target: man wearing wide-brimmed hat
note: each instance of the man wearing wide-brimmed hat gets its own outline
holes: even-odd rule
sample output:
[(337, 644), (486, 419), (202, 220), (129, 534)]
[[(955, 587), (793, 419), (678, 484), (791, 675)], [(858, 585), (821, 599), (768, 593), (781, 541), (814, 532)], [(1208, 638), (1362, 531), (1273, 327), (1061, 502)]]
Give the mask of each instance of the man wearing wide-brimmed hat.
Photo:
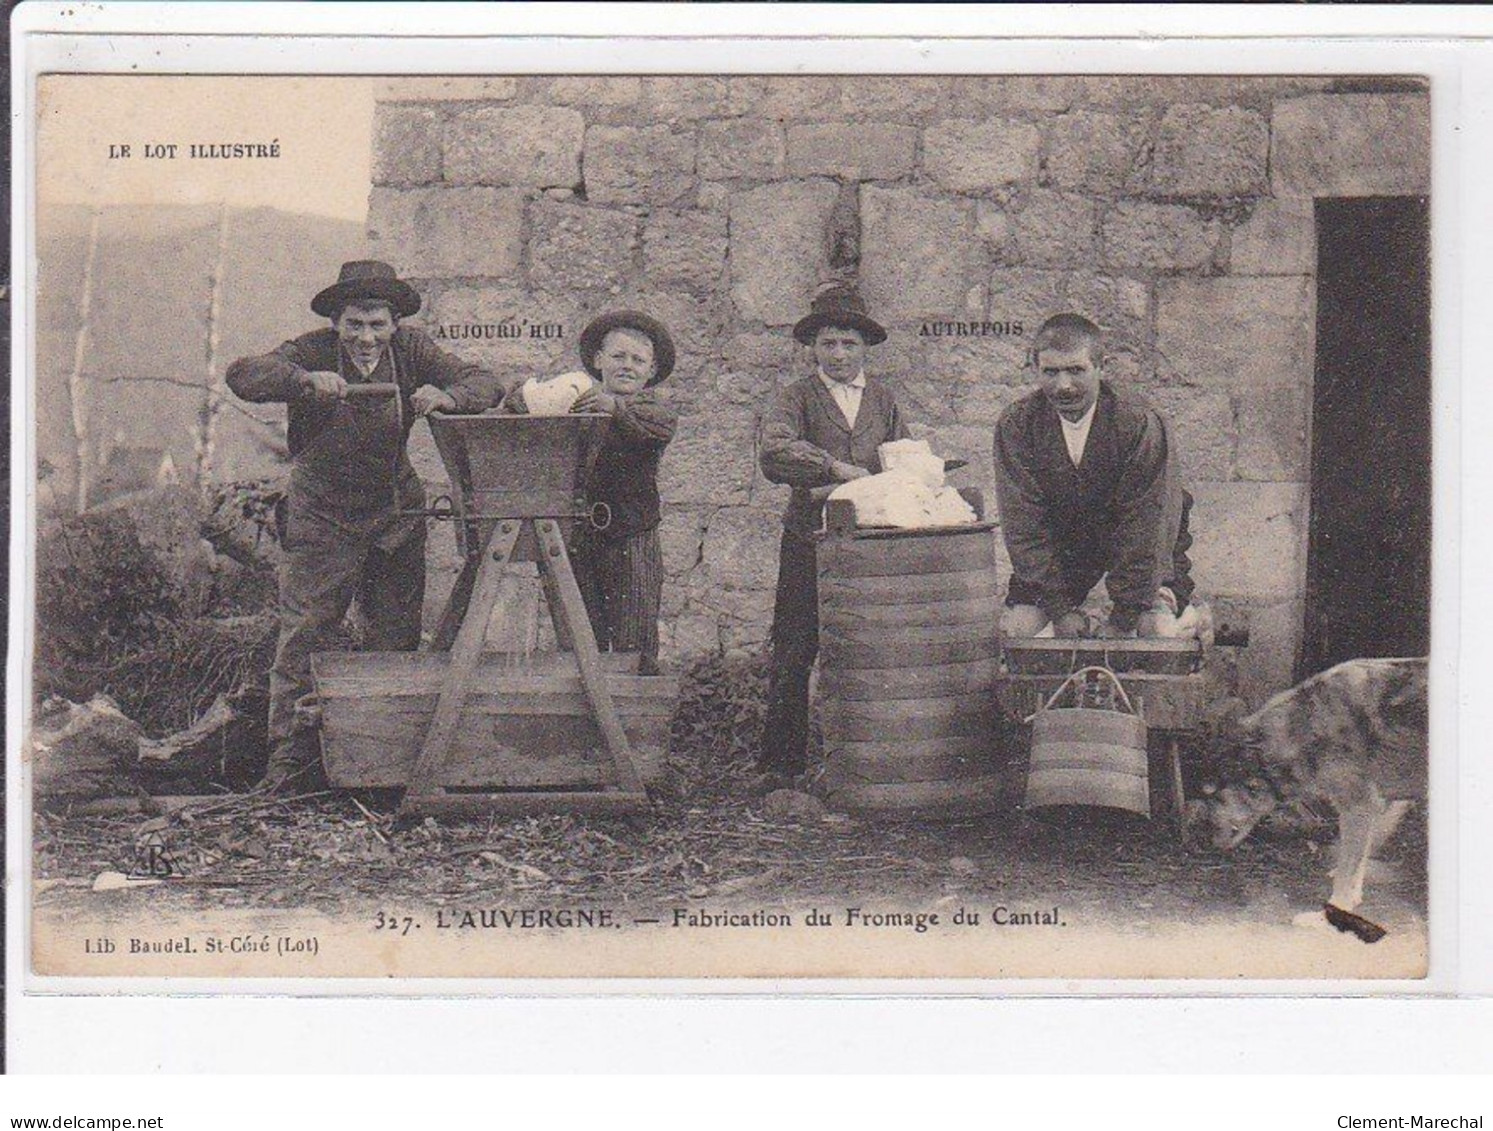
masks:
[[(399, 514), (424, 506), (424, 491), (406, 453), (406, 443), (415, 417), (432, 412), (478, 412), (499, 402), (507, 388), (497, 376), (439, 349), (423, 332), (399, 324), (420, 309), (420, 295), (387, 264), (373, 260), (344, 263), (337, 281), (314, 296), (310, 308), (332, 324), (286, 342), (268, 354), (237, 360), (226, 372), (227, 385), (250, 403), (281, 402), (288, 404), (288, 442), (292, 469), (281, 529), (280, 630), (270, 689), (270, 758), (264, 783), (271, 789), (298, 789), (316, 778), (315, 743), (295, 726), (295, 702), (310, 690), (309, 659), (327, 632), (340, 624), (356, 596), (367, 624), (363, 645), (371, 651), (413, 650), (419, 644), (425, 576), (425, 526), (423, 518)], [(367, 384), (397, 386), (398, 396), (350, 399), (348, 389)]]
[[(577, 580), (601, 651), (638, 654), (638, 675), (658, 675), (659, 618), (664, 570), (658, 530), (662, 515), (657, 479), (660, 460), (677, 427), (678, 415), (655, 387), (672, 373), (677, 350), (666, 325), (648, 315), (629, 309), (602, 314), (583, 328), (578, 345), (582, 365), (596, 383), (580, 394), (571, 407), (571, 412), (602, 412), (611, 415), (612, 424), (586, 482), (586, 496), (592, 505), (592, 521), (577, 525), (571, 550)], [(504, 400), (506, 410), (527, 411), (521, 387)]]
[(772, 657), (767, 716), (757, 765), (762, 774), (754, 786), (759, 793), (786, 786), (805, 769), (808, 730), (809, 678), (818, 648), (817, 575), (813, 534), (822, 524), (824, 488), (880, 471), (879, 444), (906, 438), (908, 431), (890, 390), (863, 372), (867, 349), (886, 341), (887, 331), (870, 317), (859, 293), (850, 285), (835, 283), (822, 287), (812, 300), (810, 313), (794, 326), (793, 338), (811, 349), (818, 372), (783, 389), (761, 431), (760, 463), (767, 479), (794, 487), (784, 520), (771, 642)]

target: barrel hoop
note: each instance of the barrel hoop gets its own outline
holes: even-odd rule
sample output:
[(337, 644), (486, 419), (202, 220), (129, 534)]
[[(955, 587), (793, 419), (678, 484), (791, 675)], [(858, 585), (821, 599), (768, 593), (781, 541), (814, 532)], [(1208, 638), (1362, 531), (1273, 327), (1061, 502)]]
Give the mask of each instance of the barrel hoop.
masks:
[(827, 697), (851, 700), (925, 698), (929, 691), (952, 693), (970, 693), (989, 692), (993, 697), (996, 669), (994, 661), (985, 660), (968, 663), (954, 663), (900, 671), (893, 669), (867, 669), (855, 671), (830, 669), (821, 672), (820, 692)]
[(954, 600), (914, 604), (879, 604), (863, 601), (838, 603), (820, 598), (819, 613), (822, 623), (854, 630), (863, 626), (881, 625), (900, 626), (929, 626), (963, 624), (987, 626), (992, 633), (1000, 612), (1000, 603), (995, 596)]
[(961, 663), (995, 658), (1000, 650), (993, 634), (986, 638), (917, 643), (885, 644), (880, 645), (871, 642), (821, 638), (821, 654), (826, 664), (842, 670), (902, 670), (917, 665)]
[(818, 550), (817, 567), (820, 578), (881, 577), (960, 573), (994, 568), (994, 544), (987, 535), (964, 543), (951, 539), (942, 539), (927, 545), (913, 540), (902, 543), (878, 542), (864, 547), (823, 543)]
[(883, 604), (920, 604), (946, 600), (999, 596), (1000, 590), (994, 570), (976, 570), (918, 576), (916, 584), (909, 584), (906, 574), (881, 577), (862, 577), (854, 579), (827, 577), (820, 579), (820, 594), (834, 599), (842, 596), (851, 603), (870, 601)]

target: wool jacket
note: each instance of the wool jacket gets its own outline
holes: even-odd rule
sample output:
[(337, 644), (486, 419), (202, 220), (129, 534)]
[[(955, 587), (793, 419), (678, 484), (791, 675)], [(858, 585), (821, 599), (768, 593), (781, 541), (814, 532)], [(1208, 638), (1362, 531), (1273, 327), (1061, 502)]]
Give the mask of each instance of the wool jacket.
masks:
[(1081, 463), (1074, 465), (1065, 445), (1058, 412), (1039, 389), (1006, 408), (996, 425), (994, 449), (998, 507), (1002, 529), (1013, 566), (1012, 588), (1032, 595), (1053, 620), (1081, 602), (1106, 573), (1115, 626), (1127, 630), (1154, 604), (1160, 584), (1169, 582), (1184, 605), (1193, 591), (1182, 540), (1191, 541), (1182, 519), (1183, 492), (1176, 474), (1175, 457), (1164, 418), (1143, 400), (1101, 381), (1093, 422)]
[(659, 391), (646, 389), (626, 398), (619, 398), (606, 439), (585, 485), (588, 499), (606, 504), (610, 512), (610, 524), (599, 534), (608, 538), (625, 538), (657, 527), (662, 514), (657, 479), (661, 455), (676, 431), (678, 415)]
[(786, 529), (807, 534), (821, 527), (824, 502), (812, 498), (811, 489), (837, 483), (830, 469), (834, 461), (848, 462), (874, 473), (882, 471), (877, 447), (882, 443), (908, 438), (908, 429), (888, 387), (868, 377), (853, 430), (818, 375), (800, 380), (782, 390), (761, 429), (759, 440), (760, 467), (770, 482), (792, 485), (793, 491), (783, 519)]
[[(439, 349), (423, 331), (399, 326), (375, 371), (365, 378), (346, 356), (335, 329), (326, 327), (287, 341), (268, 354), (236, 360), (228, 369), (225, 380), (236, 396), (253, 403), (283, 402), (288, 405), (288, 446), (292, 461), (292, 494), (324, 511), (366, 511), (388, 506), (396, 483), (405, 502), (419, 497), (418, 481), (404, 447), (416, 417), (409, 398), (420, 386), (433, 385), (452, 395), (459, 413), (477, 413), (498, 403), (517, 380), (505, 381), (493, 373)], [(397, 383), (402, 403), (396, 407), (392, 399), (317, 404), (304, 395), (300, 378), (312, 371), (338, 372), (351, 384)]]

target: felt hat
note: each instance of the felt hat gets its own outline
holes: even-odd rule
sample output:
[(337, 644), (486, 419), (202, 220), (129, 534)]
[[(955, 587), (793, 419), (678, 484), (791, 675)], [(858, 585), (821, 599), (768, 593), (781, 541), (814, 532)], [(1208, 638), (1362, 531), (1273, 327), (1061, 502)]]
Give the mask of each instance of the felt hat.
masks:
[(398, 278), (394, 269), (386, 263), (372, 260), (344, 262), (337, 282), (318, 293), (311, 302), (311, 309), (319, 315), (335, 318), (349, 301), (376, 299), (387, 302), (395, 317), (407, 317), (417, 312), (421, 306), (421, 298), (412, 286)]
[(812, 345), (819, 330), (829, 326), (853, 328), (861, 333), (867, 345), (878, 345), (887, 339), (887, 330), (869, 316), (863, 299), (856, 288), (850, 284), (837, 282), (824, 285), (816, 293), (811, 302), (811, 313), (793, 326), (793, 338), (805, 345)]
[(601, 315), (588, 324), (581, 333), (579, 344), (579, 354), (585, 370), (599, 380), (602, 376), (595, 360), (609, 332), (618, 329), (632, 329), (649, 338), (654, 347), (655, 375), (646, 383), (650, 386), (661, 381), (671, 373), (676, 361), (676, 350), (669, 332), (662, 322), (638, 311), (622, 310)]

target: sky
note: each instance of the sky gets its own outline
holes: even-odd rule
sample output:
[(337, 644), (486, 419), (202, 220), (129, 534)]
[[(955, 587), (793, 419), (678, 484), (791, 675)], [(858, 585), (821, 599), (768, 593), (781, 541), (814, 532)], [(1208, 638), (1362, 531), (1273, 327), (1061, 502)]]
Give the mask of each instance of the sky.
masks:
[[(247, 207), (265, 206), (364, 222), (370, 181), (374, 79), (319, 77), (44, 75), (38, 81), (37, 204), (225, 204)], [(190, 159), (187, 148), (194, 143), (268, 143), (279, 141), (279, 159)], [(178, 145), (176, 159), (146, 158), (145, 146)], [(130, 145), (130, 158), (110, 158), (110, 146)]]

